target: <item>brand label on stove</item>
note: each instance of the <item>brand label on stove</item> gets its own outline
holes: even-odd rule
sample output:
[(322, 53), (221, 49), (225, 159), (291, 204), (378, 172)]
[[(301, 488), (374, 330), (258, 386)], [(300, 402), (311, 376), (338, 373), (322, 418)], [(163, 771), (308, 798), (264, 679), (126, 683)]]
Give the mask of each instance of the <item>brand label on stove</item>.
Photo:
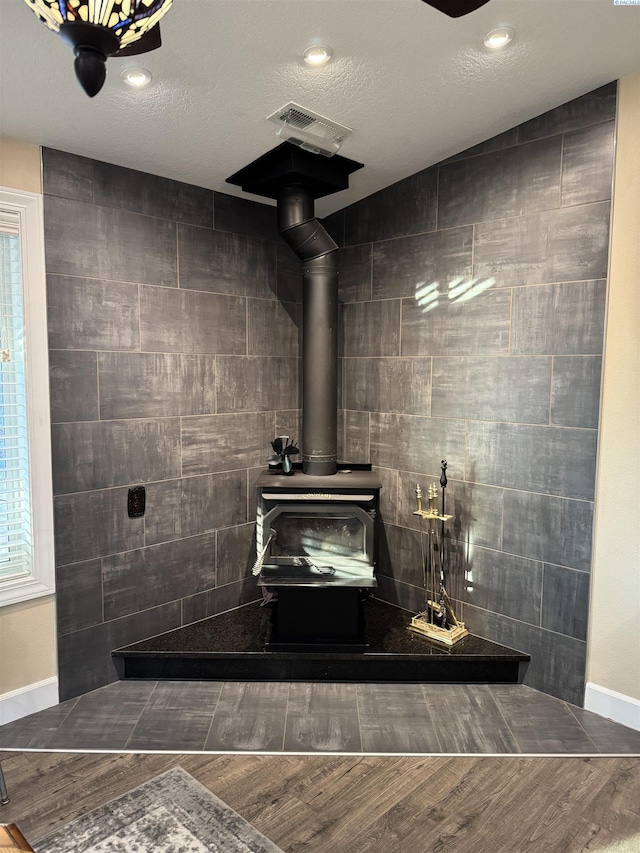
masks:
[(374, 494), (351, 494), (329, 493), (265, 493), (262, 494), (263, 499), (273, 501), (288, 501), (311, 500), (327, 500), (347, 502), (366, 502), (374, 500)]

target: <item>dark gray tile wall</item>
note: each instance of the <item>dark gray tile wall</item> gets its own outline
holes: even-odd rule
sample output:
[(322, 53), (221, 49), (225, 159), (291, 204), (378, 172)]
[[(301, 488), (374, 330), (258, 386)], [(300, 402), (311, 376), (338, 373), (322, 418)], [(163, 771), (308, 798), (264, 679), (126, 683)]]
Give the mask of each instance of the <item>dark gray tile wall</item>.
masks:
[(561, 426), (574, 426), (586, 428), (597, 428), (599, 420), (599, 408), (602, 360), (601, 356), (570, 357), (556, 356), (553, 360), (553, 377), (551, 391), (551, 423)]
[(345, 360), (344, 387), (344, 408), (352, 410), (422, 415), (428, 415), (430, 406), (431, 360), (423, 358), (349, 358)]
[(549, 357), (514, 358), (508, 356), (491, 358), (443, 357), (433, 358), (432, 416), (538, 424), (547, 424), (549, 420), (551, 361)]
[(465, 435), (465, 421), (376, 413), (371, 416), (371, 460), (376, 466), (400, 470), (419, 471), (425, 474), (438, 469), (441, 457), (451, 460), (451, 467), (460, 470), (464, 457)]
[(372, 244), (364, 244), (351, 247), (345, 247), (339, 253), (339, 297), (342, 303), (365, 301), (371, 299), (372, 271)]
[[(473, 228), (469, 226), (433, 232), (375, 243), (373, 258), (373, 299), (380, 299), (398, 297), (413, 297), (420, 288), (435, 281), (448, 282), (459, 276), (470, 278), (472, 268)], [(357, 248), (361, 253), (366, 247), (362, 246)], [(353, 252), (355, 248), (347, 250)]]
[(107, 420), (122, 418), (157, 418), (171, 416), (209, 414), (215, 412), (216, 376), (216, 361), (214, 356), (207, 355), (128, 353), (106, 353), (98, 353), (98, 378), (100, 389), (100, 418)]
[[(605, 301), (616, 87), (613, 83), (420, 172), (328, 218), (326, 225), (344, 247), (339, 260), (342, 309), (340, 449), (345, 460), (374, 462), (383, 483), (380, 596), (413, 611), (423, 602), (415, 488), (438, 478), (440, 458), (448, 458), (451, 588), (472, 631), (533, 654), (526, 681), (541, 689), (579, 703), (584, 684), (593, 491)], [(61, 695), (64, 699), (114, 680), (110, 649), (242, 604), (256, 597), (254, 581), (246, 576), (253, 548), (254, 484), (272, 436), (281, 431), (299, 435), (300, 263), (277, 236), (274, 208), (45, 148), (43, 155), (54, 471)], [(147, 485), (147, 513), (144, 519), (129, 519), (125, 505), (129, 486)], [(327, 734), (299, 731), (300, 743), (312, 744)], [(235, 739), (220, 728), (216, 740)]]
[(368, 412), (350, 411), (345, 411), (343, 420), (344, 432), (343, 453), (339, 455), (343, 458), (355, 462), (368, 462), (370, 458), (370, 418)]
[(140, 347), (139, 287), (133, 284), (73, 276), (63, 276), (47, 274), (47, 304), (49, 345), (51, 349), (76, 350), (138, 351)]
[(610, 198), (613, 174), (613, 152), (615, 140), (615, 123), (611, 121), (590, 129), (577, 131), (565, 135), (563, 154), (562, 204), (584, 204)]
[(170, 287), (177, 287), (177, 262), (176, 223), (116, 208), (45, 195), (45, 237), (47, 249), (47, 273), (54, 274), (91, 277), (102, 280), (145, 283)]
[[(117, 679), (109, 653), (114, 648), (238, 606), (260, 597), (248, 567), (254, 562), (255, 472), (262, 469), (271, 440), (284, 423), (299, 434), (299, 332), (301, 277), (300, 264), (278, 237), (275, 208), (51, 149), (43, 150), (56, 548), (60, 691), (65, 699)], [(130, 486), (145, 485), (148, 502), (144, 518), (128, 518), (127, 497)]]
[(475, 223), (515, 216), (525, 213), (557, 207), (560, 199), (562, 136), (553, 136), (541, 140), (467, 158), (441, 166), (439, 170), (438, 201), (438, 227), (443, 229), (470, 223)]
[(128, 483), (151, 481), (180, 476), (180, 422), (178, 418), (97, 421), (59, 424), (52, 425), (53, 494), (64, 494), (94, 490)]
[(299, 303), (294, 303), (263, 299), (247, 299), (248, 313), (247, 321), (248, 327), (248, 354), (260, 356), (281, 356), (296, 357), (299, 351), (300, 321)]
[(437, 213), (437, 169), (432, 168), (408, 177), (385, 189), (348, 207), (344, 214), (344, 242), (346, 246), (435, 230)]
[(252, 412), (278, 409), (299, 408), (298, 358), (240, 356), (222, 356), (217, 359), (218, 372), (217, 391), (217, 405), (219, 413), (247, 411)]
[(592, 281), (576, 282), (517, 288), (514, 292), (513, 299), (511, 348), (517, 355), (537, 353), (571, 355), (601, 354), (603, 345), (606, 281), (598, 279)]
[(150, 637), (175, 629), (181, 625), (181, 601), (176, 601), (120, 618), (102, 622), (95, 626), (58, 635), (58, 663), (61, 701), (80, 695), (117, 680), (111, 656), (111, 650), (137, 641), (141, 638)]
[(52, 423), (85, 421), (92, 421), (98, 418), (97, 356), (95, 352), (81, 352), (52, 350), (49, 356), (51, 417)]
[(149, 484), (147, 491), (147, 503), (149, 510), (145, 519), (145, 541), (147, 545), (211, 532), (217, 529), (242, 524), (247, 521), (247, 479), (245, 470), (238, 469), (220, 473), (208, 473), (198, 476), (188, 476), (175, 480), (167, 480)]
[(538, 213), (485, 222), (475, 226), (474, 249), (474, 275), (481, 280), (494, 277), (496, 287), (513, 287), (543, 283), (601, 279), (606, 277), (609, 230), (609, 200), (589, 205), (551, 209)]
[(593, 430), (497, 423), (482, 421), (470, 421), (467, 426), (466, 459), (466, 478), (498, 486), (593, 501), (595, 476), (597, 433)]
[(214, 227), (218, 230), (253, 237), (277, 241), (279, 237), (277, 222), (277, 211), (275, 206), (267, 203), (257, 205), (252, 201), (217, 192), (213, 193), (215, 214)]
[(178, 232), (178, 242), (180, 287), (202, 291), (250, 296), (275, 297), (276, 257), (276, 244), (270, 241), (199, 227), (180, 225)]
[(102, 569), (104, 612), (106, 621), (149, 609), (169, 601), (175, 601), (187, 596), (210, 589), (216, 585), (215, 570), (215, 533), (172, 541), (102, 558)]
[(246, 350), (246, 300), (240, 297), (186, 290), (175, 290), (140, 287), (140, 346), (143, 351), (162, 352), (228, 354), (244, 354)]
[(610, 83), (532, 119), (519, 126), (518, 131), (519, 141), (527, 141), (584, 128), (614, 119), (616, 110), (616, 83)]
[(533, 660), (526, 677), (533, 686), (580, 703), (584, 682), (592, 519), (605, 304), (616, 90), (614, 82), (360, 201), (330, 218), (333, 229), (345, 237), (341, 260), (343, 406), (340, 420), (341, 450), (348, 461), (372, 461), (383, 481), (379, 596), (410, 610), (423, 606), (419, 521), (414, 515), (416, 482), (425, 488), (440, 476), (440, 459), (448, 459), (450, 591), (459, 602), (472, 631), (531, 653)]
[(580, 501), (523, 491), (505, 490), (503, 502), (503, 549), (508, 552), (554, 563), (588, 572), (590, 570), (593, 505), (591, 501)]
[(509, 345), (511, 310), (511, 292), (506, 290), (487, 290), (479, 294), (473, 300), (451, 304), (446, 295), (440, 296), (427, 305), (422, 305), (414, 298), (402, 300), (400, 331), (401, 339), (401, 356), (473, 356), (509, 354)]

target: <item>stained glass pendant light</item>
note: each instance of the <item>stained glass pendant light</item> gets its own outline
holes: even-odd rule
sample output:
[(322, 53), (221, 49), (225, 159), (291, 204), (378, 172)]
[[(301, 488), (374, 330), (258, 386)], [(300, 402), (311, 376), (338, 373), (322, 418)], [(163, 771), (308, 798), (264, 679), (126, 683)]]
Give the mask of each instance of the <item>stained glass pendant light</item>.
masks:
[(173, 0), (24, 0), (45, 26), (56, 32), (74, 49), (76, 75), (85, 92), (92, 98), (101, 90), (106, 76), (106, 58), (117, 53), (131, 55), (145, 52), (160, 45), (158, 23), (171, 6)]

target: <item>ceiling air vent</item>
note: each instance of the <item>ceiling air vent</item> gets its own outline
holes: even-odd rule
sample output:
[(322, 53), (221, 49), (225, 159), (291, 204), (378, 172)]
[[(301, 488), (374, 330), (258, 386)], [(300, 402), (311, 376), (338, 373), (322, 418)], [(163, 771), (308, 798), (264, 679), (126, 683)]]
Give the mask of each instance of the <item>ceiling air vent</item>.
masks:
[(278, 125), (276, 135), (308, 151), (326, 156), (333, 156), (340, 148), (344, 140), (353, 130), (303, 107), (293, 102), (289, 102), (266, 119)]

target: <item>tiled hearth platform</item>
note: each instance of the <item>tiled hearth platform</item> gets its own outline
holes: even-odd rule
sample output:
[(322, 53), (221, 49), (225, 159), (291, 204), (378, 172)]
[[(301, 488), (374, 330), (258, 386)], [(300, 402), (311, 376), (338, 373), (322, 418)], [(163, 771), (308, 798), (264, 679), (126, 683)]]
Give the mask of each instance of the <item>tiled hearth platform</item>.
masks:
[(176, 679), (347, 681), (482, 683), (519, 683), (530, 656), (501, 645), (470, 635), (457, 643), (450, 651), (406, 630), (412, 614), (375, 599), (365, 602), (368, 649), (363, 652), (335, 652), (326, 648), (311, 652), (280, 652), (263, 650), (271, 622), (269, 610), (256, 602), (237, 609), (117, 650), (113, 654), (121, 678)]

